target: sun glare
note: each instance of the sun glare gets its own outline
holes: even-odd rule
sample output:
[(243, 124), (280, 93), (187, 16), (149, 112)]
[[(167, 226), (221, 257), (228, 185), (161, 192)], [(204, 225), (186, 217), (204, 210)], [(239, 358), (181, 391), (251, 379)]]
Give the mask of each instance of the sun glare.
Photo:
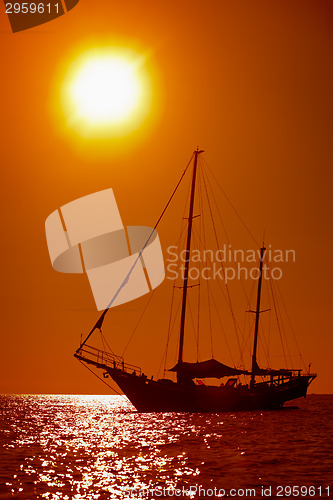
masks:
[(67, 117), (67, 124), (71, 129), (75, 130), (85, 137), (92, 136), (98, 137), (112, 135), (119, 137), (137, 128), (150, 111), (151, 95), (151, 88), (145, 65), (145, 56), (129, 51), (115, 51), (107, 49), (89, 51), (82, 53), (78, 59), (72, 62), (63, 84), (63, 108)]
[(70, 91), (71, 96), (78, 115), (84, 119), (97, 124), (105, 124), (118, 122), (127, 119), (134, 110), (140, 98), (140, 87), (138, 79), (136, 75), (135, 66), (126, 61), (110, 56), (104, 56), (87, 61), (79, 70), (71, 86)]

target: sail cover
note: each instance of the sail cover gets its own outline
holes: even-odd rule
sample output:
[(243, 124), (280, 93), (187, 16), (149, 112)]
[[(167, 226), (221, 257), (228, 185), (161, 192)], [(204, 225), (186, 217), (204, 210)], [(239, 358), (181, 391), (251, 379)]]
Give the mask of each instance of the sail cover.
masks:
[(170, 370), (181, 374), (182, 375), (191, 379), (198, 378), (221, 378), (227, 376), (239, 375), (244, 374), (249, 376), (250, 372), (243, 370), (238, 369), (225, 365), (214, 359), (210, 359), (205, 361), (192, 363), (190, 362), (184, 362), (178, 363)]
[(289, 376), (293, 373), (292, 372), (286, 369), (273, 369), (269, 368), (265, 369), (259, 367), (256, 361), (255, 361), (254, 365), (253, 374), (259, 376), (276, 376), (280, 375)]

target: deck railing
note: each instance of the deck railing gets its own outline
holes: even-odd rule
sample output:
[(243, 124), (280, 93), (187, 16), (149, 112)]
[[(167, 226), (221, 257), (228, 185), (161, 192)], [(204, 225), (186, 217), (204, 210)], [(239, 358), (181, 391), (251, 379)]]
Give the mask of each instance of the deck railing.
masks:
[(118, 369), (128, 373), (133, 373), (134, 371), (137, 375), (141, 375), (141, 368), (135, 365), (129, 364), (124, 362), (124, 358), (120, 356), (114, 354), (85, 344), (84, 346), (76, 351), (75, 356), (81, 360), (99, 367), (109, 367)]

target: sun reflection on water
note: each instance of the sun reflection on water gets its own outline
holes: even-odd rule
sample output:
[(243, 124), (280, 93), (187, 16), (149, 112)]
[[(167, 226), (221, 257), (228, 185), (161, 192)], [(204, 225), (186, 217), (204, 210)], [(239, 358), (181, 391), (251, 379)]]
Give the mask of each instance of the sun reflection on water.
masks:
[(159, 484), (172, 488), (176, 487), (179, 477), (186, 483), (186, 478), (193, 478), (199, 474), (199, 469), (189, 466), (187, 453), (179, 445), (180, 432), (191, 440), (199, 434), (195, 425), (185, 426), (184, 416), (170, 419), (170, 415), (150, 414), (138, 415), (124, 398), (119, 397), (85, 396), (46, 396), (37, 398), (19, 397), (19, 419), (16, 411), (11, 417), (11, 442), (6, 444), (6, 449), (15, 448), (21, 450), (19, 471), (8, 484), (13, 494), (23, 489), (29, 494), (39, 495), (46, 499), (63, 498), (100, 498), (101, 493), (116, 498), (123, 498), (125, 487), (142, 489)]
[[(247, 487), (272, 481), (277, 473), (281, 475), (292, 459), (286, 448), (281, 448), (281, 439), (287, 439), (287, 432), (274, 437), (274, 432), (281, 427), (281, 419), (284, 419), (284, 431), (288, 426), (295, 428), (295, 417), (291, 423), (288, 413), (274, 413), (204, 414), (138, 414), (124, 398), (117, 396), (2, 396), (1, 414), (4, 418), (1, 430), (3, 450), (0, 460), (5, 489), (0, 489), (0, 499), (5, 491), (21, 499), (44, 498), (48, 500), (59, 499), (88, 499), (133, 498), (125, 493), (126, 488), (135, 488), (141, 491), (158, 487), (177, 488), (200, 484), (226, 488), (239, 487), (241, 480)], [(298, 452), (297, 461), (301, 461), (304, 453)], [(268, 442), (267, 427), (270, 431), (270, 437)]]

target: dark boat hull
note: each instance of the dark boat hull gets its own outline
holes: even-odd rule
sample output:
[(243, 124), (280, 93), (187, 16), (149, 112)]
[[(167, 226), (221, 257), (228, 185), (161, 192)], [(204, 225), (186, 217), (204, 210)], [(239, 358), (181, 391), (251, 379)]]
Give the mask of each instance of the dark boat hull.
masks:
[(117, 384), (139, 412), (214, 412), (277, 409), (282, 407), (285, 402), (306, 396), (308, 386), (312, 379), (311, 375), (305, 375), (294, 377), (277, 385), (257, 384), (251, 389), (246, 386), (229, 387), (224, 385), (219, 387), (202, 385), (184, 385), (165, 380), (150, 380), (143, 376), (128, 373), (118, 369), (107, 367), (107, 372)]

